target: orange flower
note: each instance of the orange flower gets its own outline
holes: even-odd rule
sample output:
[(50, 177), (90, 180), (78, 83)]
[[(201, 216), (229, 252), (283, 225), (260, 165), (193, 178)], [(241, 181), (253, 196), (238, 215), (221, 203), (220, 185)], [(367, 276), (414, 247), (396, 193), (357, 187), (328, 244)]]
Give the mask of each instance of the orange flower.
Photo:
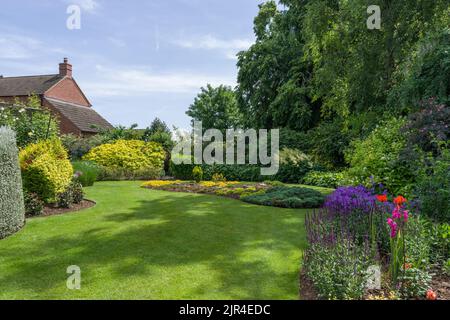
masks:
[(394, 203), (399, 206), (401, 206), (408, 201), (407, 200), (407, 199), (402, 196), (399, 196), (394, 199)]
[(434, 291), (430, 289), (430, 290), (427, 291), (426, 295), (426, 299), (429, 300), (433, 300), (431, 301), (437, 300), (437, 295)]
[(387, 202), (387, 195), (383, 194), (384, 195), (378, 195), (376, 196), (378, 201), (381, 202)]
[(412, 264), (410, 263), (405, 263), (404, 265), (404, 269), (407, 270), (412, 268)]

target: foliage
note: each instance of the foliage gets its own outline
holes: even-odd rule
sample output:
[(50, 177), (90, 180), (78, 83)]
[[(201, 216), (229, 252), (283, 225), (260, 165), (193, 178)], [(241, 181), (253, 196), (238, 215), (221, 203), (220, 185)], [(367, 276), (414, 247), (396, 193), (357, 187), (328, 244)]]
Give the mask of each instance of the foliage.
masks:
[(415, 190), (415, 193), (421, 205), (421, 212), (432, 219), (443, 222), (450, 222), (450, 149), (444, 148), (440, 157), (436, 158), (430, 158), (429, 161), (432, 164), (428, 167), (422, 167)]
[(285, 148), (280, 151), (280, 167), (278, 172), (273, 178), (280, 181), (287, 183), (297, 183), (302, 180), (305, 174), (314, 168), (314, 164), (309, 157), (299, 150)]
[(198, 183), (203, 180), (203, 171), (201, 167), (197, 166), (193, 168), (192, 172), (192, 176), (194, 180)]
[(44, 205), (43, 201), (39, 199), (39, 198), (36, 194), (32, 193), (25, 192), (24, 195), (25, 211), (26, 215), (31, 216), (38, 216), (42, 214), (44, 209)]
[(324, 200), (324, 196), (319, 192), (315, 190), (305, 188), (293, 187), (285, 187), (282, 186), (278, 187), (274, 187), (268, 190), (263, 194), (252, 195), (240, 198), (246, 202), (268, 206), (273, 206), (289, 208), (315, 208), (320, 206)]
[(370, 178), (385, 185), (391, 193), (404, 193), (409, 192), (408, 188), (414, 182), (416, 173), (416, 163), (410, 163), (406, 160), (401, 162), (398, 156), (406, 144), (405, 137), (399, 132), (405, 123), (405, 119), (392, 119), (379, 126), (371, 133), (367, 139), (352, 141), (352, 147), (347, 153), (346, 158), (350, 165), (348, 174), (362, 182), (367, 183)]
[(0, 240), (18, 231), (24, 225), (25, 219), (24, 196), (23, 197), (21, 175), (19, 168), (18, 151), (16, 144), (16, 136), (14, 131), (6, 127), (0, 127)]
[(151, 167), (134, 170), (123, 168), (97, 166), (98, 174), (97, 181), (112, 181), (135, 180), (141, 180), (156, 179), (161, 177), (163, 173), (160, 168), (155, 168)]
[[(449, 125), (450, 121), (450, 106), (448, 105), (437, 103), (436, 99), (429, 99), (429, 100), (421, 102), (420, 111), (410, 114), (408, 118), (408, 121), (402, 129), (401, 132), (407, 135), (408, 148), (413, 150), (418, 146), (422, 150), (426, 152), (431, 152), (435, 156), (440, 155), (440, 142), (450, 140), (450, 129)], [(410, 152), (405, 156), (410, 156)]]
[(420, 269), (416, 268), (406, 268), (399, 276), (399, 280), (402, 284), (401, 291), (403, 298), (410, 298), (425, 297), (426, 292), (430, 289), (430, 286), (432, 278), (430, 274), (425, 270)]
[(93, 186), (95, 182), (98, 178), (101, 168), (99, 168), (99, 166), (94, 163), (87, 161), (74, 161), (76, 162), (72, 162), (72, 164), (75, 174), (77, 182), (78, 180), (82, 185), (84, 187)]
[(241, 126), (242, 118), (238, 108), (235, 93), (231, 87), (223, 86), (223, 85), (215, 88), (208, 84), (206, 88), (201, 88), (201, 93), (195, 98), (194, 102), (186, 113), (190, 117), (197, 121), (202, 121), (203, 129), (217, 129), (223, 132), (228, 129), (235, 129)]
[(10, 108), (0, 107), (0, 126), (9, 126), (16, 132), (18, 148), (22, 148), (31, 143), (35, 143), (50, 138), (55, 138), (58, 134), (58, 122), (49, 110), (41, 106), (40, 98), (36, 95), (30, 95), (25, 103), (17, 98), (14, 102), (14, 107)]
[(106, 142), (105, 137), (99, 134), (88, 137), (83, 137), (70, 134), (60, 136), (61, 140), (64, 146), (68, 152), (71, 160), (75, 161), (81, 159), (85, 155), (93, 148), (98, 146)]
[(278, 11), (276, 1), (268, 1), (258, 6), (260, 10), (254, 21), (254, 30), (256, 37), (256, 42), (246, 51), (239, 53), (238, 58), (238, 90), (239, 107), (244, 116), (248, 127), (271, 129), (281, 127), (296, 130), (306, 130), (316, 123), (320, 116), (319, 109), (319, 103), (312, 101), (310, 90), (311, 67), (310, 63), (301, 58), (304, 52), (301, 26), (303, 18), (302, 5), (294, 1), (283, 1), (290, 9), (283, 11)]
[[(427, 34), (424, 39), (419, 42), (410, 57), (403, 62), (398, 70), (397, 79), (398, 84), (390, 94), (390, 104), (396, 104), (400, 103), (405, 108), (413, 106), (419, 101), (434, 97), (442, 103), (450, 103), (450, 29), (447, 22), (447, 28)], [(450, 12), (450, 9), (447, 9), (447, 16)]]
[(134, 171), (148, 169), (150, 168), (162, 170), (165, 157), (165, 153), (161, 145), (153, 142), (147, 142), (135, 140), (118, 140), (113, 143), (102, 145), (92, 149), (88, 154), (83, 157), (84, 160), (92, 161), (107, 168), (118, 169), (125, 169), (130, 171)]
[(332, 188), (336, 188), (343, 185), (344, 178), (344, 174), (340, 172), (327, 172), (313, 171), (309, 171), (305, 176), (302, 181), (303, 184), (322, 187)]
[(304, 263), (308, 277), (311, 279), (321, 298), (333, 300), (340, 299), (362, 299), (366, 284), (369, 277), (367, 271), (371, 261), (367, 251), (348, 240), (343, 240), (331, 245), (312, 244), (308, 249)]
[(118, 140), (142, 140), (143, 131), (137, 130), (138, 125), (133, 123), (130, 127), (126, 127), (121, 125), (115, 127), (111, 129), (101, 129), (99, 134), (102, 138), (104, 143), (112, 143)]
[(213, 174), (211, 181), (212, 180), (214, 182), (226, 182), (227, 180), (224, 176), (224, 175), (220, 173), (217, 173)]
[(81, 185), (78, 181), (72, 181), (71, 183), (64, 192), (59, 194), (58, 197), (58, 206), (61, 208), (71, 208), (73, 204), (80, 204), (84, 199), (84, 194), (83, 189)]
[(26, 191), (30, 193), (36, 193), (42, 201), (49, 202), (54, 201), (57, 194), (64, 192), (67, 187), (71, 182), (73, 174), (73, 169), (68, 157), (67, 153), (59, 139), (52, 139), (29, 145), (20, 152), (20, 164), (22, 172), (23, 184)]

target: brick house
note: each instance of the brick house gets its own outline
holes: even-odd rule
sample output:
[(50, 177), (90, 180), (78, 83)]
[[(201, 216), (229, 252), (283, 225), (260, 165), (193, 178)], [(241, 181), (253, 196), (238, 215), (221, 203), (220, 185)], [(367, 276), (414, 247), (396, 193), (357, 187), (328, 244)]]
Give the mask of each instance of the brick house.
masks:
[(0, 76), (0, 101), (7, 103), (13, 103), (15, 99), (25, 102), (30, 94), (35, 94), (39, 96), (42, 106), (47, 108), (59, 119), (60, 125), (60, 131), (63, 135), (69, 133), (81, 136), (88, 136), (96, 134), (99, 130), (112, 128), (112, 125), (94, 110), (91, 104), (72, 76), (72, 66), (66, 57), (63, 63), (59, 64), (59, 74), (33, 76), (11, 77), (6, 77)]

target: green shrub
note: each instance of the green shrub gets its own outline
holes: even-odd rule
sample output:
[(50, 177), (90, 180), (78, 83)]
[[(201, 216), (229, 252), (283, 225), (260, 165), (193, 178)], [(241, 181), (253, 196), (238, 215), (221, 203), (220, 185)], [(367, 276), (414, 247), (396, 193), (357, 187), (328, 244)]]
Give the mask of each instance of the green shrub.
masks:
[(38, 216), (42, 214), (44, 209), (44, 205), (43, 201), (39, 199), (37, 195), (33, 193), (29, 193), (25, 192), (24, 195), (25, 209), (26, 215), (31, 216)]
[(84, 160), (92, 161), (101, 166), (114, 169), (124, 169), (128, 171), (134, 171), (145, 170), (151, 168), (163, 170), (164, 162), (166, 155), (164, 149), (160, 144), (152, 142), (146, 142), (135, 140), (118, 140), (117, 142), (102, 145), (92, 149), (88, 154), (83, 157)]
[(432, 219), (439, 222), (445, 222), (450, 223), (450, 150), (447, 149), (442, 151), (442, 156), (436, 159), (430, 159), (431, 164), (429, 168), (425, 168), (420, 175), (416, 187), (415, 194), (421, 205), (421, 212)]
[(123, 168), (114, 168), (108, 167), (98, 166), (98, 174), (97, 181), (113, 181), (136, 180), (151, 180), (159, 178), (164, 174), (161, 168), (145, 168), (136, 170), (132, 170)]
[(274, 187), (261, 194), (252, 195), (245, 197), (241, 197), (242, 200), (250, 203), (268, 206), (272, 206), (290, 208), (316, 208), (322, 205), (324, 201), (324, 196), (318, 191), (306, 188), (290, 187), (285, 187), (281, 186), (279, 187)]
[[(34, 143), (51, 138), (56, 138), (58, 135), (58, 121), (47, 108), (41, 106), (41, 100), (39, 96), (35, 95), (31, 95), (26, 102), (17, 99), (13, 102), (16, 107), (10, 108), (0, 108), (0, 126), (5, 125), (13, 129), (16, 133), (17, 146), (21, 149), (31, 143)], [(26, 111), (26, 108), (32, 108), (36, 111), (33, 111), (32, 115)]]
[(215, 175), (214, 173), (211, 180), (214, 182), (225, 182), (227, 181), (223, 174), (219, 173), (215, 173)]
[(329, 188), (336, 188), (344, 185), (344, 174), (340, 172), (326, 172), (312, 171), (307, 173), (302, 182), (304, 184), (314, 186)]
[(74, 161), (81, 159), (85, 155), (92, 149), (104, 143), (106, 138), (100, 134), (89, 137), (83, 137), (77, 136), (70, 134), (66, 135), (62, 135), (61, 140), (64, 146), (68, 152), (70, 159)]
[(52, 139), (29, 145), (20, 152), (20, 162), (22, 173), (24, 187), (27, 192), (32, 193), (36, 193), (42, 201), (49, 202), (55, 201), (58, 194), (64, 192), (72, 180), (73, 174), (73, 169), (66, 152), (59, 139)]
[(79, 204), (83, 201), (84, 197), (84, 193), (82, 187), (82, 185), (77, 181), (72, 181), (65, 191), (64, 192), (59, 194), (58, 197), (58, 206), (62, 208), (71, 208), (73, 204)]
[(87, 161), (76, 161), (72, 163), (72, 164), (75, 174), (77, 180), (81, 183), (83, 187), (93, 186), (98, 177), (99, 174), (101, 169), (94, 163)]
[(289, 149), (285, 148), (280, 151), (280, 167), (278, 173), (270, 179), (281, 181), (287, 183), (299, 183), (303, 179), (306, 174), (314, 168), (314, 164), (309, 157), (299, 150), (295, 149)]
[(393, 194), (408, 194), (415, 179), (417, 168), (416, 164), (400, 161), (399, 156), (406, 144), (405, 137), (399, 132), (405, 123), (405, 119), (393, 119), (383, 123), (374, 130), (367, 139), (352, 141), (350, 150), (346, 154), (350, 167), (348, 171), (349, 176), (354, 178), (360, 182), (370, 183), (371, 176), (377, 182), (383, 183)]
[(18, 231), (24, 225), (25, 217), (24, 198), (22, 188), (21, 174), (19, 169), (18, 150), (16, 144), (16, 137), (14, 131), (5, 127), (0, 127), (0, 239), (4, 238)]
[(193, 168), (192, 175), (192, 176), (194, 180), (198, 183), (202, 181), (203, 179), (203, 171), (201, 167), (197, 166)]
[(399, 280), (402, 284), (401, 291), (402, 296), (406, 299), (410, 298), (425, 297), (425, 295), (430, 286), (432, 278), (430, 274), (425, 270), (420, 269), (416, 268), (410, 268), (401, 272), (399, 276)]
[(311, 280), (320, 297), (324, 299), (335, 300), (343, 300), (362, 299), (369, 276), (367, 271), (371, 263), (368, 253), (361, 247), (348, 240), (343, 240), (331, 245), (324, 245), (319, 243), (311, 245), (306, 252), (304, 262), (304, 266), (307, 275)]
[(76, 204), (80, 204), (84, 199), (84, 194), (83, 187), (80, 182), (76, 181), (73, 181), (69, 187), (70, 188), (72, 189), (73, 203)]

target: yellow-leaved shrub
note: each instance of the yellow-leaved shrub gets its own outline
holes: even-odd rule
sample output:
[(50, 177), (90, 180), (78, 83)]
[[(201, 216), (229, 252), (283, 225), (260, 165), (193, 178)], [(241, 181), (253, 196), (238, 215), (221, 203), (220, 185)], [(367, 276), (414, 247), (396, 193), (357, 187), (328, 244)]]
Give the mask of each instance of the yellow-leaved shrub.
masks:
[(90, 150), (90, 152), (83, 157), (84, 160), (92, 161), (102, 166), (109, 168), (113, 168), (126, 169), (131, 171), (135, 171), (150, 168), (163, 170), (164, 162), (166, 156), (163, 147), (159, 143), (151, 142), (147, 142), (136, 140), (120, 140), (109, 144), (104, 144)]
[(24, 189), (28, 192), (37, 194), (43, 200), (47, 202), (51, 202), (55, 201), (57, 195), (65, 191), (71, 182), (73, 175), (73, 169), (68, 157), (67, 152), (59, 139), (52, 139), (50, 140), (42, 141), (35, 144), (31, 144), (20, 151), (19, 157)]

